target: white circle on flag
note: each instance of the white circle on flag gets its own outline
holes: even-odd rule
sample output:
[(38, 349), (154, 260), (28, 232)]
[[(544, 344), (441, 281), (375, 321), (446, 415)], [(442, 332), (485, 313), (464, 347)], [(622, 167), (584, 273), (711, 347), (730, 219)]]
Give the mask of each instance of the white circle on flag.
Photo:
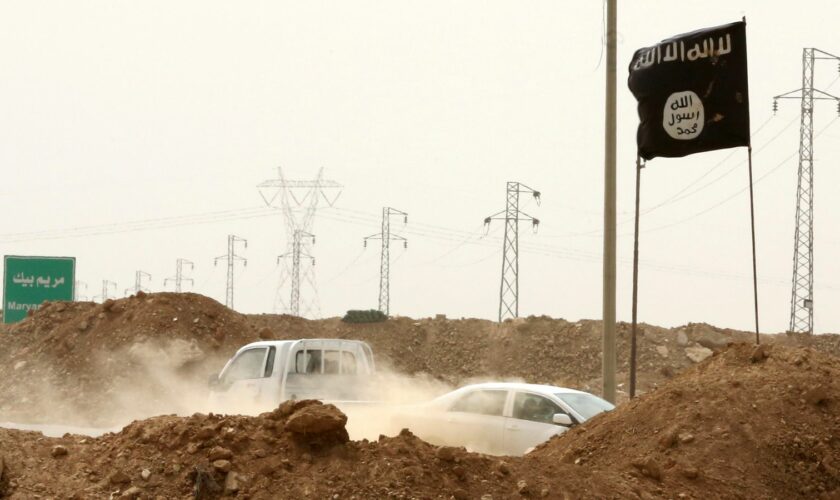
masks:
[(671, 94), (666, 101), (663, 112), (663, 128), (671, 138), (679, 140), (693, 140), (701, 134), (705, 123), (703, 102), (695, 92), (688, 90)]

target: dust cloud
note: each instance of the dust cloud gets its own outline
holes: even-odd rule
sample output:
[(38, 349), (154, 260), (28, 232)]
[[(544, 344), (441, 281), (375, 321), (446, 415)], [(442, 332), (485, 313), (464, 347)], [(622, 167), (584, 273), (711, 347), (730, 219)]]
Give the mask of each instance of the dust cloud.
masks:
[(195, 343), (178, 339), (163, 341), (146, 339), (114, 351), (98, 351), (92, 354), (84, 373), (73, 377), (63, 376), (56, 364), (40, 364), (27, 367), (31, 373), (41, 373), (42, 377), (22, 379), (16, 386), (11, 405), (0, 409), (0, 420), (10, 420), (1, 426), (37, 430), (53, 435), (61, 431), (91, 435), (119, 429), (133, 421), (163, 414), (187, 415), (198, 412), (206, 413), (209, 409), (208, 400), (207, 374), (217, 372), (223, 366), (225, 359), (203, 353)]
[(364, 439), (375, 440), (380, 435), (396, 435), (405, 425), (405, 415), (412, 415), (421, 410), (418, 406), (450, 391), (453, 387), (426, 374), (406, 375), (386, 368), (375, 376), (375, 385), (378, 398), (374, 401), (355, 403), (335, 403), (349, 418), (346, 427), (351, 439), (358, 440)]
[[(273, 410), (281, 402), (279, 394), (255, 394), (244, 391), (228, 391), (223, 394), (208, 389), (208, 378), (221, 370), (228, 357), (202, 350), (195, 341), (180, 339), (153, 339), (140, 337), (129, 345), (115, 350), (100, 350), (93, 353), (83, 374), (62, 378), (55, 365), (28, 368), (43, 372), (45, 377), (20, 381), (18, 403), (8, 411), (0, 410), (0, 421), (9, 421), (2, 426), (40, 430), (51, 435), (67, 432), (94, 435), (117, 430), (133, 421), (164, 414), (185, 416), (197, 413), (212, 413), (254, 415)], [(397, 435), (403, 427), (413, 428), (414, 416), (428, 411), (424, 404), (454, 389), (452, 385), (425, 374), (404, 375), (380, 362), (377, 374), (344, 380), (322, 375), (309, 377), (307, 393), (323, 395), (322, 399), (339, 407), (348, 417), (347, 429), (352, 440), (375, 440), (381, 435)], [(437, 432), (443, 441), (451, 440), (441, 432)]]

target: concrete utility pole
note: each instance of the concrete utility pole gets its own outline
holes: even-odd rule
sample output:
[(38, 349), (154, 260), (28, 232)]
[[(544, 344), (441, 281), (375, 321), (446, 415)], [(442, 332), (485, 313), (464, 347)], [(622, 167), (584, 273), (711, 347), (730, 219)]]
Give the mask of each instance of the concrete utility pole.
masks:
[(802, 88), (776, 96), (773, 105), (774, 114), (778, 107), (777, 99), (799, 99), (801, 103), (801, 116), (796, 214), (790, 323), (789, 332), (813, 334), (813, 329), (813, 139), (813, 106), (815, 100), (831, 100), (838, 103), (838, 114), (840, 114), (840, 98), (814, 88), (814, 66), (815, 60), (825, 59), (840, 62), (840, 58), (815, 48), (804, 48), (802, 58)]
[[(323, 179), (323, 168), (319, 170), (315, 179), (307, 181), (286, 179), (281, 168), (278, 167), (278, 178), (266, 180), (257, 186), (258, 190), (266, 205), (280, 209), (283, 214), (288, 244), (285, 255), (292, 255), (294, 251), (294, 234), (299, 230), (305, 233), (313, 233), (315, 214), (322, 201), (332, 207), (341, 193), (342, 185), (334, 181)], [(306, 284), (310, 291), (309, 298), (303, 301), (302, 317), (319, 317), (320, 313), (314, 269), (314, 265), (305, 268), (298, 282)], [(292, 309), (291, 304), (287, 306), (283, 299), (283, 288), (292, 276), (292, 271), (284, 259), (278, 282), (275, 309), (297, 315)], [(304, 239), (302, 250), (303, 254), (311, 254), (311, 243)]]
[(182, 290), (182, 283), (186, 281), (193, 285), (193, 279), (188, 277), (184, 277), (184, 266), (189, 266), (190, 270), (194, 270), (194, 264), (190, 261), (179, 257), (176, 261), (176, 273), (174, 278), (165, 278), (164, 283), (164, 288), (170, 280), (175, 282), (175, 292), (179, 294)]
[(103, 302), (110, 298), (109, 291), (112, 287), (116, 292), (117, 288), (117, 283), (112, 281), (106, 280), (102, 280), (102, 289), (101, 294), (93, 297), (92, 300), (95, 301), (98, 297)]
[(292, 262), (291, 275), (290, 313), (295, 316), (299, 316), (300, 310), (300, 287), (301, 265), (301, 257), (311, 261), (311, 266), (315, 266), (315, 258), (304, 251), (305, 243), (315, 244), (315, 235), (299, 230), (294, 231), (292, 243), (292, 251), (288, 253), (278, 256), (277, 260), (278, 264), (284, 259), (291, 257)]
[(603, 387), (602, 396), (608, 401), (615, 403), (616, 399), (616, 181), (616, 73), (617, 0), (607, 0), (606, 65), (605, 145), (604, 168), (604, 217), (602, 322), (603, 326), (603, 356), (602, 365)]
[(398, 241), (402, 241), (404, 248), (407, 248), (407, 239), (399, 235), (391, 233), (390, 226), (390, 217), (393, 215), (402, 215), (404, 219), (404, 224), (407, 223), (407, 213), (401, 211), (390, 207), (383, 207), (382, 212), (381, 232), (364, 238), (363, 243), (366, 248), (368, 240), (381, 240), (380, 273), (380, 282), (378, 310), (389, 316), (390, 288), (389, 280), (390, 270), (390, 242), (393, 240)]
[(138, 269), (135, 273), (135, 284), (133, 288), (127, 288), (124, 293), (127, 297), (131, 291), (135, 294), (141, 291), (149, 292), (149, 289), (143, 287), (143, 282), (144, 278), (151, 281), (151, 275), (146, 272)]
[(541, 193), (519, 182), (508, 181), (506, 192), (506, 209), (485, 218), (484, 223), (488, 228), (491, 220), (505, 220), (505, 232), (503, 240), (503, 249), (498, 322), (501, 322), (507, 318), (515, 318), (519, 316), (518, 301), (519, 292), (518, 277), (519, 272), (518, 245), (518, 238), (519, 220), (530, 221), (535, 232), (539, 224), (539, 220), (519, 210), (519, 193), (530, 193), (539, 205)]
[(230, 309), (234, 309), (234, 266), (235, 262), (239, 261), (243, 262), (243, 266), (247, 266), (247, 260), (240, 256), (236, 255), (235, 250), (235, 243), (242, 242), (247, 250), (247, 241), (244, 239), (235, 235), (227, 235), (228, 247), (227, 254), (214, 258), (214, 267), (221, 260), (225, 260), (227, 264), (226, 298), (225, 303)]

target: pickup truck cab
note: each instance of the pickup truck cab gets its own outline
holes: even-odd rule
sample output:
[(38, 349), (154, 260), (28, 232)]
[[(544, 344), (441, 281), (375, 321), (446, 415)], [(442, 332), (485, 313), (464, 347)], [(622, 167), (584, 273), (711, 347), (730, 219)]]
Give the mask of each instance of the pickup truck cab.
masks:
[(316, 399), (334, 402), (357, 402), (375, 399), (373, 379), (375, 368), (372, 350), (367, 343), (356, 340), (328, 339), (303, 339), (297, 340), (255, 342), (242, 347), (226, 364), (220, 373), (210, 378), (210, 406), (215, 411), (234, 411), (238, 413), (256, 413), (276, 408), (282, 401), (300, 399)]

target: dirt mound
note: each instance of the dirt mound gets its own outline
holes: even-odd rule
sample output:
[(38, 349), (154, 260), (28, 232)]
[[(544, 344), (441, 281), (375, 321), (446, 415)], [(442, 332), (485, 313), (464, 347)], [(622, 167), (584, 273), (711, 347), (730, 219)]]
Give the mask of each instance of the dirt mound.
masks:
[(202, 295), (164, 293), (138, 295), (118, 300), (108, 300), (102, 304), (57, 302), (45, 304), (24, 321), (4, 329), (0, 348), (0, 418), (32, 420), (33, 414), (43, 421), (95, 425), (112, 424), (115, 416), (125, 413), (146, 416), (178, 410), (179, 400), (189, 399), (195, 387), (205, 388), (207, 375), (217, 369), (237, 348), (256, 339), (257, 335), (245, 317)]
[(684, 495), (689, 498), (818, 498), (838, 498), (840, 494), (840, 359), (809, 349), (739, 344), (732, 347), (680, 375), (663, 387), (548, 442), (528, 456), (524, 462), (538, 468), (554, 464), (571, 464), (581, 474), (593, 477), (616, 475), (615, 480), (631, 486), (637, 491), (658, 496)]
[[(402, 317), (374, 324), (347, 324), (336, 318), (313, 321), (285, 315), (241, 315), (206, 297), (193, 294), (149, 293), (101, 304), (85, 303), (49, 303), (21, 323), (0, 328), (0, 421), (59, 423), (86, 426), (108, 426), (163, 413), (188, 414), (206, 409), (206, 381), (209, 373), (216, 373), (236, 349), (256, 339), (339, 338), (366, 340), (372, 345), (379, 367), (391, 368), (400, 375), (424, 374), (443, 385), (458, 385), (478, 379), (517, 380), (573, 387), (599, 393), (601, 386), (601, 322), (585, 320), (573, 322), (545, 317), (522, 318), (500, 324), (485, 320), (434, 318), (416, 320)], [(673, 330), (642, 324), (639, 333), (639, 388), (643, 393), (667, 382), (670, 378), (736, 341), (750, 341), (753, 335), (703, 324), (690, 324)], [(762, 342), (777, 345), (800, 345), (840, 354), (840, 335), (801, 336), (780, 334), (762, 336)], [(618, 325), (618, 381), (626, 382), (629, 369), (629, 324)], [(619, 401), (627, 400), (623, 382), (619, 387)], [(423, 390), (423, 398), (439, 394)]]
[[(432, 318), (427, 319), (393, 318), (381, 323), (347, 324), (338, 319), (310, 320), (284, 315), (248, 315), (249, 319), (265, 338), (291, 339), (305, 337), (360, 339), (370, 343), (378, 360), (400, 372), (410, 374), (425, 373), (454, 386), (475, 379), (520, 379), (528, 382), (573, 387), (597, 393), (601, 390), (602, 325), (600, 321), (584, 320), (574, 322), (542, 316), (516, 319), (499, 324), (488, 320)], [(638, 387), (642, 393), (663, 384), (677, 373), (694, 365), (734, 342), (752, 342), (755, 334), (716, 327), (701, 322), (670, 329), (643, 324), (638, 329)], [(762, 343), (795, 346), (810, 346), (840, 357), (840, 336), (836, 335), (762, 335)], [(617, 338), (619, 400), (626, 400), (626, 384), (629, 374), (630, 324), (619, 323)]]
[(728, 348), (679, 375), (664, 386), (559, 436), (523, 458), (495, 457), (469, 453), (460, 448), (434, 447), (406, 432), (376, 441), (348, 441), (344, 429), (345, 416), (332, 406), (313, 401), (286, 402), (274, 411), (254, 417), (195, 414), (189, 417), (163, 416), (132, 423), (120, 432), (95, 439), (68, 435), (54, 440), (35, 433), (0, 429), (0, 462), (5, 463), (0, 484), (9, 498), (217, 498), (226, 494), (255, 499), (284, 498), (459, 498), (576, 498), (838, 498), (840, 488), (840, 360), (809, 348), (737, 345)]
[[(59, 439), (42, 438), (38, 434), (0, 429), (0, 449), (5, 454), (8, 482), (6, 494), (12, 499), (41, 497), (80, 498), (196, 498), (211, 499), (229, 495), (255, 499), (298, 498), (479, 498), (485, 494), (497, 499), (518, 496), (517, 477), (508, 470), (506, 475), (497, 471), (499, 460), (451, 448), (436, 448), (405, 432), (393, 438), (382, 437), (378, 442), (348, 442), (344, 439), (325, 439), (326, 434), (335, 436), (335, 429), (313, 429), (307, 425), (307, 432), (292, 432), (293, 422), (302, 414), (330, 415), (339, 421), (343, 416), (335, 408), (311, 401), (284, 404), (276, 410), (256, 417), (201, 415), (186, 417), (163, 416), (133, 423), (120, 432), (95, 439), (69, 435)], [(65, 451), (59, 454), (53, 452), (58, 446)]]

